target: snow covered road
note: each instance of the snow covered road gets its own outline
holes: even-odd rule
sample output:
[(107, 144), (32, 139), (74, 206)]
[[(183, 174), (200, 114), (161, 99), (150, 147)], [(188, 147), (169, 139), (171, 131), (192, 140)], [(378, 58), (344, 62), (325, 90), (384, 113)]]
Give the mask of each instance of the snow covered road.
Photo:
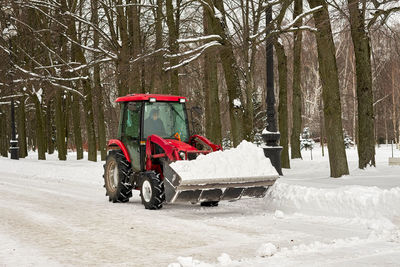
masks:
[[(34, 153), (27, 159), (16, 161), (0, 158), (0, 266), (92, 266), (96, 265), (115, 266), (210, 266), (293, 266), (297, 265), (326, 266), (398, 266), (400, 261), (400, 174), (400, 168), (387, 167), (387, 150), (378, 150), (378, 170), (355, 171), (355, 150), (349, 150), (350, 165), (355, 174), (341, 179), (328, 179), (327, 157), (321, 158), (315, 150), (314, 160), (295, 161), (271, 192), (268, 198), (219, 203), (217, 208), (204, 208), (197, 205), (166, 205), (160, 211), (149, 211), (144, 209), (136, 192), (128, 204), (110, 204), (104, 194), (102, 175), (102, 163), (71, 160), (59, 162), (52, 155), (48, 161), (36, 161)], [(354, 198), (343, 198), (346, 187)], [(377, 192), (381, 192), (384, 197), (368, 200)], [(347, 200), (334, 205), (335, 200)], [(360, 201), (365, 198), (365, 205), (360, 205)], [(285, 190), (291, 193), (290, 197), (285, 195)], [(370, 206), (373, 212), (366, 212)], [(332, 212), (326, 211), (327, 206)]]

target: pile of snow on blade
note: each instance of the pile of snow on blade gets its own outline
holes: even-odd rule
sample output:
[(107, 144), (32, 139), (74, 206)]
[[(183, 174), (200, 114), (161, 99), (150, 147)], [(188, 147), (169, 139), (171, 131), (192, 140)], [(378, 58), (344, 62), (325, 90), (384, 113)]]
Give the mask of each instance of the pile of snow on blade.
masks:
[(281, 211), (317, 215), (323, 215), (343, 217), (355, 217), (371, 219), (384, 218), (391, 220), (395, 220), (400, 217), (400, 187), (396, 187), (389, 189), (384, 189), (373, 186), (362, 186), (354, 185), (335, 188), (318, 188), (289, 184), (281, 180), (276, 182), (269, 192), (269, 197), (266, 198), (269, 208), (283, 210)]
[(242, 141), (236, 148), (224, 151), (218, 151), (205, 155), (199, 155), (196, 160), (188, 161), (177, 161), (171, 164), (171, 168), (180, 175), (183, 180), (212, 179), (219, 179), (241, 177), (250, 177), (279, 176), (269, 159), (265, 157), (263, 149), (256, 146), (256, 145), (246, 141)]

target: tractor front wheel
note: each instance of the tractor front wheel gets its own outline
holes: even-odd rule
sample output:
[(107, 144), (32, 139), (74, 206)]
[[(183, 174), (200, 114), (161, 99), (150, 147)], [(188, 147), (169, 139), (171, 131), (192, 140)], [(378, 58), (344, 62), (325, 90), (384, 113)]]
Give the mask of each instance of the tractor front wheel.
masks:
[(109, 152), (106, 160), (106, 164), (104, 166), (104, 175), (103, 175), (105, 183), (104, 187), (106, 188), (106, 196), (108, 196), (110, 201), (114, 203), (119, 202), (128, 202), (130, 197), (132, 196), (132, 186), (129, 182), (129, 176), (132, 170), (130, 164), (126, 159), (122, 152), (118, 150), (113, 150)]
[(142, 202), (146, 209), (156, 210), (162, 208), (162, 204), (165, 200), (164, 183), (156, 173), (151, 171), (152, 172), (147, 172), (143, 173), (142, 178), (142, 182), (141, 186), (140, 191)]

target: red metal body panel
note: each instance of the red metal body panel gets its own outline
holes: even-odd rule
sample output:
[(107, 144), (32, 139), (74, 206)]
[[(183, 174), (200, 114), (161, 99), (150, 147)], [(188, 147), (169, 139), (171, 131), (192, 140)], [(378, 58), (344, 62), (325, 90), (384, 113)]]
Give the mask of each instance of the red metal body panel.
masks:
[(166, 139), (167, 142), (175, 147), (179, 150), (186, 151), (199, 151), (196, 148), (184, 142), (174, 139)]
[(155, 94), (131, 94), (129, 95), (117, 98), (116, 101), (116, 102), (120, 102), (139, 101), (147, 101), (151, 98), (155, 98), (157, 102), (158, 101), (164, 101), (179, 102), (181, 98), (182, 99), (188, 100), (187, 99), (186, 97), (176, 96), (167, 95)]
[(158, 145), (164, 150), (166, 155), (170, 161), (174, 161), (179, 160), (178, 149), (174, 146), (172, 144), (168, 143), (168, 141), (157, 135), (152, 135), (147, 138), (146, 145), (146, 170), (156, 170), (155, 166), (153, 166), (151, 158), (157, 158), (157, 154), (154, 153), (154, 146), (151, 144), (153, 143)]
[[(162, 172), (161, 166), (152, 163), (152, 159), (167, 157), (171, 162), (181, 160), (181, 158), (179, 155), (179, 150), (185, 153), (187, 159), (187, 153), (196, 153), (207, 154), (218, 150), (222, 150), (222, 147), (214, 144), (206, 138), (202, 136), (195, 135), (190, 138), (190, 144), (178, 140), (172, 139), (165, 139), (157, 135), (152, 135), (147, 138), (146, 144), (146, 170), (155, 170), (162, 175), (161, 170)], [(199, 150), (192, 145), (199, 141), (211, 147), (211, 150)], [(157, 154), (154, 144), (158, 144), (165, 153)]]
[(206, 137), (198, 135), (192, 135), (189, 140), (189, 145), (190, 143), (193, 147), (195, 145), (196, 139), (200, 140), (200, 141), (209, 146), (210, 146), (213, 151), (223, 150), (221, 149), (223, 148), (219, 145), (214, 144), (209, 140)]
[(110, 141), (109, 139), (108, 146), (116, 146), (120, 147), (120, 148), (122, 151), (124, 155), (128, 162), (132, 162), (131, 161), (128, 151), (125, 146), (120, 140), (116, 139), (111, 139)]

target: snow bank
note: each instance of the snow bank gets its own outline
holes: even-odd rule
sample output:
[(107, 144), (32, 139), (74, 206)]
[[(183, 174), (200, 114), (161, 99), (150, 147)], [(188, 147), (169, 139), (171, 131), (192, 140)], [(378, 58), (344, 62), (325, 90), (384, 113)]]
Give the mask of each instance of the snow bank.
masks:
[(238, 177), (251, 177), (272, 176), (276, 176), (278, 175), (275, 169), (272, 165), (269, 159), (265, 157), (263, 149), (256, 146), (256, 145), (246, 141), (242, 141), (236, 148), (224, 151), (218, 151), (205, 155), (199, 155), (196, 160), (188, 161), (178, 161), (170, 165), (181, 177), (184, 180), (211, 179)]
[(178, 262), (172, 263), (167, 266), (169, 267), (208, 267), (213, 267), (213, 265), (197, 260), (196, 260), (191, 257), (179, 257), (177, 258)]
[(271, 243), (265, 243), (267, 244), (263, 244), (257, 251), (257, 256), (262, 257), (269, 257), (273, 255), (277, 252), (277, 249), (275, 245)]
[(388, 189), (384, 189), (373, 186), (361, 186), (355, 185), (343, 186), (335, 188), (320, 188), (303, 186), (290, 184), (277, 180), (276, 184), (269, 190), (269, 195), (265, 198), (270, 208), (277, 209), (286, 212), (296, 212), (314, 215), (324, 215), (344, 217), (357, 217), (371, 219), (386, 218), (392, 221), (400, 219), (400, 187), (396, 187)]
[(220, 265), (224, 266), (228, 266), (232, 264), (232, 260), (230, 256), (228, 255), (230, 254), (222, 253), (217, 259)]

